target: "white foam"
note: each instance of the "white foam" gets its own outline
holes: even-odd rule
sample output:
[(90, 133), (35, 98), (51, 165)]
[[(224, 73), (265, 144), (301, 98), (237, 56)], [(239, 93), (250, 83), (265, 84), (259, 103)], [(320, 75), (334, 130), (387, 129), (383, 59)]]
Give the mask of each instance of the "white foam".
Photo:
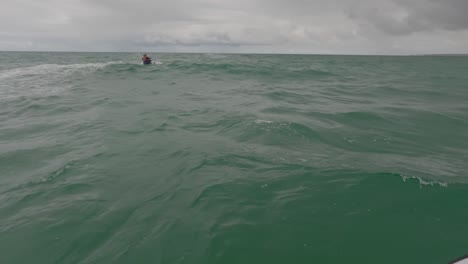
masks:
[(63, 81), (73, 75), (84, 75), (89, 74), (113, 64), (119, 64), (123, 62), (108, 62), (106, 63), (65, 64), (44, 64), (0, 71), (0, 101), (7, 100), (23, 96), (51, 95), (62, 91), (68, 88), (70, 84), (67, 84)]
[(108, 62), (106, 63), (97, 63), (75, 64), (44, 64), (19, 68), (12, 69), (0, 71), (0, 80), (11, 78), (15, 78), (28, 77), (40, 75), (63, 74), (67, 74), (74, 73), (78, 71), (87, 72), (93, 72), (99, 69), (101, 69), (109, 65), (123, 63), (121, 62)]
[(258, 124), (265, 123), (269, 123), (267, 124), (273, 123), (273, 121), (263, 120), (258, 119), (258, 120), (253, 121)]
[(448, 184), (443, 182), (435, 181), (428, 181), (423, 179), (419, 177), (417, 177), (411, 176), (413, 177), (407, 176), (403, 176), (403, 175), (401, 176), (404, 182), (405, 181), (412, 179), (417, 179), (419, 182), (420, 186), (426, 185), (435, 186), (433, 185), (438, 185), (442, 187), (448, 187)]

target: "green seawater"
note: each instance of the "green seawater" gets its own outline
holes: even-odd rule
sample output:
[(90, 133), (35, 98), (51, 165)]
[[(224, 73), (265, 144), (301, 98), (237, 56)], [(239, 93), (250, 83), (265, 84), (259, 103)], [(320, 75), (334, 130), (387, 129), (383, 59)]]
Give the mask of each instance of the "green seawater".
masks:
[(28, 53), (0, 52), (0, 263), (227, 263), (324, 263), (435, 264), (446, 263), (468, 252), (468, 56), (410, 56), (406, 57), (356, 56), (178, 54), (148, 54), (164, 64), (143, 66), (138, 53)]

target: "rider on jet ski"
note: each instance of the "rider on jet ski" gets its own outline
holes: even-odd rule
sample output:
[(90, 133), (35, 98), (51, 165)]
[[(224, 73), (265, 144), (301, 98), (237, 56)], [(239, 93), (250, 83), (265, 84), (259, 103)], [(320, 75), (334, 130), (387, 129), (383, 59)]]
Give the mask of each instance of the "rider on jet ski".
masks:
[(152, 61), (150, 57), (147, 56), (147, 54), (144, 54), (142, 58), (143, 64), (151, 64)]

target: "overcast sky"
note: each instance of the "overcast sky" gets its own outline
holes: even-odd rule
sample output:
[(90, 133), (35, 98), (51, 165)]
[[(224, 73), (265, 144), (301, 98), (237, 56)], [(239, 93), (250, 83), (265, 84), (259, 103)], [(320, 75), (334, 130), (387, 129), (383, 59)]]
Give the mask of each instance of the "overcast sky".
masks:
[(468, 0), (164, 0), (0, 0), (0, 50), (108, 51), (223, 52), (350, 54), (416, 54), (439, 53), (468, 53)]

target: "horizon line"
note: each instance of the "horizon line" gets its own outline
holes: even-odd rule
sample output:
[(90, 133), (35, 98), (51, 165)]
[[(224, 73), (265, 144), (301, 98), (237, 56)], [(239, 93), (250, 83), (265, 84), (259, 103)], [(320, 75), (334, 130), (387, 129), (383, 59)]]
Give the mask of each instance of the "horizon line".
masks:
[(254, 52), (191, 52), (187, 51), (183, 52), (172, 51), (174, 52), (163, 51), (159, 52), (143, 51), (79, 51), (73, 50), (65, 51), (55, 50), (51, 51), (43, 50), (0, 50), (0, 52), (20, 52), (31, 53), (35, 52), (40, 53), (101, 53), (145, 53), (168, 54), (218, 54), (241, 55), (300, 55), (323, 56), (468, 56), (468, 53), (432, 53), (410, 54), (379, 54), (341, 53), (284, 53), (280, 52), (276, 53), (264, 52), (266, 53)]

